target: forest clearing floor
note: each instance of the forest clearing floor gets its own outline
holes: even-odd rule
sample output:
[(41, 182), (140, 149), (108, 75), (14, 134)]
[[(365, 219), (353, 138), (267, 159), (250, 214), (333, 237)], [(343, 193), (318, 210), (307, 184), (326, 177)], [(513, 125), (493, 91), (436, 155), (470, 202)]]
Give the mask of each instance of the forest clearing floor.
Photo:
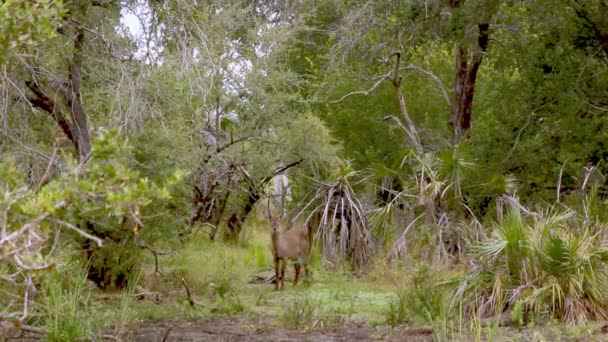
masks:
[[(57, 299), (53, 310), (55, 319), (42, 326), (47, 334), (27, 332), (14, 340), (22, 341), (45, 340), (61, 341), (72, 340), (171, 341), (453, 341), (608, 341), (608, 326), (602, 321), (569, 327), (558, 322), (539, 322), (524, 327), (502, 326), (464, 320), (462, 314), (446, 313), (444, 309), (450, 300), (448, 292), (432, 284), (438, 279), (447, 279), (463, 271), (436, 267), (421, 274), (412, 263), (390, 266), (380, 259), (358, 276), (322, 261), (317, 252), (313, 255), (312, 280), (293, 285), (293, 267), (288, 268), (284, 290), (274, 291), (274, 284), (264, 283), (263, 279), (273, 274), (267, 240), (253, 239), (245, 246), (236, 246), (200, 239), (195, 239), (160, 257), (157, 270), (153, 256), (146, 256), (141, 273), (131, 283), (136, 285), (126, 291), (111, 293), (87, 286)], [(71, 309), (69, 303), (82, 303)]]

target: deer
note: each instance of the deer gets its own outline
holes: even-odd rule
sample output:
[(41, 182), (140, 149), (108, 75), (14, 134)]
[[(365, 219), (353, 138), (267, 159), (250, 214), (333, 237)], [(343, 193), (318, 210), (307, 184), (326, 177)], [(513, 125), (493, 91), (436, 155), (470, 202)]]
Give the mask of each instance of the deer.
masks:
[(270, 211), (270, 199), (268, 202), (268, 215), (270, 220), (271, 232), (271, 249), (274, 261), (275, 281), (275, 291), (284, 289), (284, 280), (286, 267), (288, 261), (293, 261), (294, 265), (295, 275), (293, 286), (297, 285), (301, 270), (301, 266), (304, 265), (305, 275), (307, 279), (309, 276), (309, 270), (308, 266), (310, 259), (312, 244), (312, 225), (308, 225), (308, 229), (304, 230), (300, 228), (296, 228), (287, 230), (281, 230), (280, 216), (273, 216)]

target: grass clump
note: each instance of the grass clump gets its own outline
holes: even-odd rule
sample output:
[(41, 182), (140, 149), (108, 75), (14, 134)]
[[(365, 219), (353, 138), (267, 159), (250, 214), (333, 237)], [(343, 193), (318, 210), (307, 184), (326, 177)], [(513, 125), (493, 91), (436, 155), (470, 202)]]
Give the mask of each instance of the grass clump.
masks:
[(316, 315), (319, 310), (321, 303), (319, 300), (310, 296), (302, 295), (297, 295), (292, 297), (292, 299), (285, 307), (282, 317), (283, 322), (287, 328), (297, 329), (310, 328), (314, 323)]
[(420, 324), (430, 323), (441, 317), (445, 310), (445, 296), (443, 291), (436, 285), (437, 281), (436, 277), (427, 265), (417, 266), (415, 274), (411, 280), (411, 286), (402, 290), (397, 293), (395, 298), (389, 303), (385, 313), (385, 323), (392, 327), (409, 322)]
[(301, 330), (318, 328), (323, 329), (335, 328), (343, 325), (350, 320), (354, 312), (354, 301), (335, 305), (331, 304), (325, 304), (321, 297), (310, 295), (294, 295), (285, 306), (281, 319), (285, 327), (293, 329)]

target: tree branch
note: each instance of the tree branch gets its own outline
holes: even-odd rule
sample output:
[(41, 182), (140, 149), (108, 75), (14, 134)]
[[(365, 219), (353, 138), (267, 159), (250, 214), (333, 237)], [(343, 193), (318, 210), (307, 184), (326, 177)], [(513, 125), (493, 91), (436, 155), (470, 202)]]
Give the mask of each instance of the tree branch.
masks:
[(51, 221), (62, 225), (76, 232), (86, 238), (94, 241), (98, 246), (98, 247), (102, 247), (103, 245), (103, 240), (97, 237), (86, 232), (72, 224), (58, 219), (53, 218)]
[(55, 102), (43, 92), (35, 78), (34, 80), (25, 82), (26, 85), (35, 96), (28, 96), (27, 99), (34, 107), (40, 108), (47, 112), (56, 122), (62, 130), (67, 138), (73, 143), (76, 149), (78, 149), (78, 141), (74, 137), (72, 126), (63, 113), (57, 109)]
[(386, 74), (378, 77), (379, 79), (372, 87), (367, 90), (362, 90), (356, 91), (349, 93), (346, 94), (339, 99), (337, 100), (330, 101), (330, 103), (335, 104), (339, 103), (343, 101), (347, 98), (354, 95), (363, 95), (367, 96), (368, 95), (376, 89), (383, 81), (392, 79), (390, 78), (391, 72)]
[(91, 149), (87, 118), (81, 99), (81, 69), (83, 60), (84, 41), (85, 37), (83, 29), (77, 29), (74, 39), (74, 50), (71, 63), (69, 70), (69, 83), (67, 89), (64, 90), (64, 97), (67, 105), (71, 110), (73, 122), (73, 129), (75, 133), (75, 138), (78, 142), (78, 153), (80, 162), (83, 163), (87, 160)]
[(263, 178), (260, 184), (262, 185), (267, 183), (268, 182), (274, 177), (279, 174), (289, 169), (290, 168), (298, 165), (304, 161), (304, 159), (300, 159), (300, 160), (278, 167), (274, 170), (272, 174)]
[(39, 224), (44, 220), (50, 216), (50, 214), (48, 213), (43, 213), (37, 217), (22, 226), (21, 228), (6, 236), (3, 236), (0, 240), (0, 246), (2, 246), (7, 242), (15, 239), (27, 231), (35, 227)]
[(409, 137), (412, 144), (416, 150), (418, 154), (422, 155), (423, 150), (416, 128), (408, 113), (405, 98), (401, 89), (401, 78), (399, 74), (400, 66), (400, 52), (394, 52), (385, 59), (388, 60), (392, 57), (390, 56), (396, 56), (396, 60), (395, 62), (393, 80), (392, 79), (393, 86), (396, 92), (401, 112), (407, 124), (407, 128), (406, 132)]

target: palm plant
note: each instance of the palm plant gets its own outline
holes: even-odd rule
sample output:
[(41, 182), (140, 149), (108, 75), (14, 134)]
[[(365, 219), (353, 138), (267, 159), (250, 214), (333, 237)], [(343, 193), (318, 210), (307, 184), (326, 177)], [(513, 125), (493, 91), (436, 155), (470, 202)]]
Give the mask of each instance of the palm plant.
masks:
[(461, 281), (453, 299), (463, 301), (468, 310), (483, 316), (501, 313), (519, 301), (524, 303), (526, 309), (537, 314), (543, 314), (567, 322), (582, 322), (592, 319), (608, 319), (608, 297), (605, 292), (608, 287), (608, 236), (604, 233), (607, 226), (597, 221), (587, 221), (573, 209), (559, 209), (553, 208), (540, 212), (531, 212), (520, 205), (515, 198), (510, 198), (511, 205), (508, 212), (494, 228), (492, 236), (478, 245), (473, 254), (474, 265), (470, 271)]
[(315, 241), (320, 240), (324, 257), (329, 260), (340, 262), (351, 261), (354, 267), (360, 269), (369, 263), (372, 252), (375, 248), (375, 244), (362, 203), (355, 192), (354, 187), (365, 182), (367, 178), (363, 176), (361, 172), (353, 171), (347, 164), (326, 180), (311, 179), (309, 199), (302, 212), (306, 212), (308, 216), (306, 222), (318, 227), (315, 234)]

